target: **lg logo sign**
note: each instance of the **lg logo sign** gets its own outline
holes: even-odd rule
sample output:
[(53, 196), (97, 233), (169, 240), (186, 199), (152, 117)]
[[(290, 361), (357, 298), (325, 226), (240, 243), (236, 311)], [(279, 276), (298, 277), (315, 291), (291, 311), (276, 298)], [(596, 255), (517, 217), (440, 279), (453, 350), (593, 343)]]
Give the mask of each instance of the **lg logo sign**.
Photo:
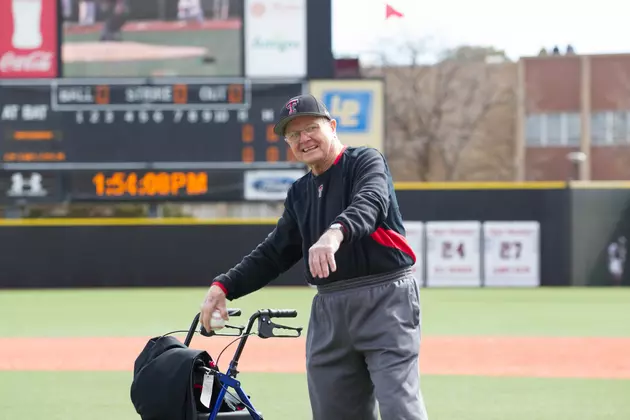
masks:
[(47, 190), (44, 189), (42, 183), (42, 178), (41, 174), (35, 172), (26, 177), (21, 173), (14, 173), (11, 177), (11, 185), (7, 195), (14, 197), (39, 197), (47, 195)]

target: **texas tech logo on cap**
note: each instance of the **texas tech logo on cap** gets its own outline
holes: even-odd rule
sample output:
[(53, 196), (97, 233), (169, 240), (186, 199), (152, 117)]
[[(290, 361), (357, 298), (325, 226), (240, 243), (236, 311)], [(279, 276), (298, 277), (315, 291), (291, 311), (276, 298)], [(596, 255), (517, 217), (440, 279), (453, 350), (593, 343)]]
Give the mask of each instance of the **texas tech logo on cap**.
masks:
[(286, 107), (288, 111), (288, 115), (291, 115), (296, 113), (297, 111), (296, 107), (297, 107), (299, 100), (297, 99), (293, 99), (286, 104)]

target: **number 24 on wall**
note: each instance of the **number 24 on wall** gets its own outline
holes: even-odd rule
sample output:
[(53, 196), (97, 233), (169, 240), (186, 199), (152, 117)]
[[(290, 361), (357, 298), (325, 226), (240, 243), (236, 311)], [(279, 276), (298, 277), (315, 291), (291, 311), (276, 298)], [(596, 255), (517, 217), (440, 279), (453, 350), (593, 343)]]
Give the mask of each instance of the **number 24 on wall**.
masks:
[(453, 258), (457, 254), (461, 258), (465, 258), (465, 251), (464, 242), (459, 242), (455, 247), (452, 242), (448, 241), (444, 241), (442, 244), (442, 259), (449, 259)]

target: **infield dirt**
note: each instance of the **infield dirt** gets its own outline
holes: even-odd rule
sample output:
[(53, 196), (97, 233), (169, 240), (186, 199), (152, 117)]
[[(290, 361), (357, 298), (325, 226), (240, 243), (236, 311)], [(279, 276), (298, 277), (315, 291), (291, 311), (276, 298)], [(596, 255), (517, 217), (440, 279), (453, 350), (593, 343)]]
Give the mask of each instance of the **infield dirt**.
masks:
[[(546, 338), (529, 337), (525, 338), (501, 337), (424, 337), (420, 359), (422, 375), (462, 375), (630, 379), (630, 338)], [(106, 370), (131, 371), (136, 358), (150, 337), (119, 338), (115, 337), (93, 338), (0, 338), (0, 370), (82, 370), (99, 371)], [(250, 337), (239, 365), (240, 372), (305, 373), (305, 340), (284, 338), (263, 340), (257, 337)], [(215, 360), (223, 348), (235, 339), (224, 337), (204, 338), (194, 337), (191, 347), (208, 350)], [(219, 361), (223, 369), (231, 357), (238, 343), (234, 343), (224, 352)]]

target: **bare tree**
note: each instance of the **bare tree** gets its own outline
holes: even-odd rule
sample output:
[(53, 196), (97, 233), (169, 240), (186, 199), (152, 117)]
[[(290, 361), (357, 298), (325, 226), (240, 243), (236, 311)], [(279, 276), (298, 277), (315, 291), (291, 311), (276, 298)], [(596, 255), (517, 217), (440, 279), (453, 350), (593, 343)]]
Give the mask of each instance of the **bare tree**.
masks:
[[(456, 61), (439, 64), (440, 67), (449, 66), (455, 70), (446, 73), (452, 75), (447, 86), (446, 102), (449, 112), (448, 117), (443, 120), (441, 139), (436, 145), (444, 167), (444, 175), (446, 180), (452, 180), (466, 176), (459, 173), (460, 164), (467, 151), (475, 146), (475, 140), (479, 143), (486, 143), (484, 150), (499, 150), (502, 143), (507, 142), (511, 145), (514, 141), (512, 130), (507, 137), (496, 133), (503, 128), (512, 126), (509, 121), (514, 114), (514, 108), (509, 106), (514, 103), (513, 88), (503, 86), (500, 82), (500, 68), (488, 64), (484, 61), (471, 63)], [(505, 118), (490, 118), (494, 112), (506, 106), (513, 111)], [(512, 160), (508, 157), (497, 162), (499, 167), (511, 164)]]
[[(465, 55), (456, 50), (450, 51), (443, 60), (431, 65), (421, 63), (419, 58), (427, 55), (423, 45), (409, 43), (404, 46), (408, 58), (406, 65), (391, 65), (384, 53), (381, 65), (369, 69), (368, 75), (385, 77), (386, 88), (388, 145), (387, 150), (388, 158), (395, 162), (394, 169), (401, 178), (425, 181), (436, 180), (453, 180), (470, 178), (475, 165), (466, 164), (467, 174), (461, 171), (463, 158), (479, 160), (496, 155), (498, 150), (505, 151), (492, 160), (497, 171), (506, 174), (512, 172), (513, 160), (507, 147), (495, 147), (494, 142), (513, 143), (513, 117), (515, 113), (515, 68), (513, 64), (489, 64), (485, 58), (480, 58), (471, 52), (471, 47), (466, 47)], [(479, 147), (492, 149), (490, 154), (475, 153)], [(483, 166), (490, 165), (486, 160)]]

